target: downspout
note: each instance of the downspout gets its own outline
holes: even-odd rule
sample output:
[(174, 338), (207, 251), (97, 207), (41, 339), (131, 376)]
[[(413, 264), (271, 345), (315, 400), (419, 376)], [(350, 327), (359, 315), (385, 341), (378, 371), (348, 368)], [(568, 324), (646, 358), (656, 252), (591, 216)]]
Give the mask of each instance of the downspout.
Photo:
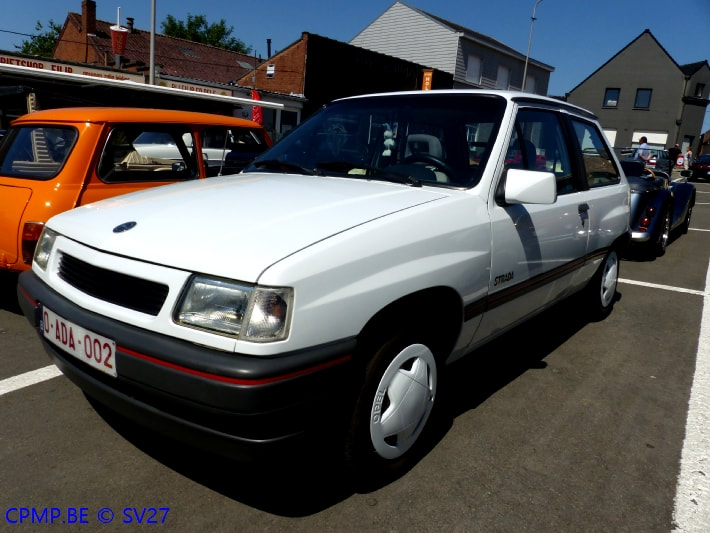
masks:
[(685, 104), (684, 99), (686, 95), (687, 88), (690, 77), (686, 75), (684, 78), (684, 84), (682, 93), (681, 97), (681, 101), (680, 112), (676, 120), (676, 130), (675, 139), (673, 144), (680, 144), (679, 139), (682, 122), (683, 117), (685, 109)]

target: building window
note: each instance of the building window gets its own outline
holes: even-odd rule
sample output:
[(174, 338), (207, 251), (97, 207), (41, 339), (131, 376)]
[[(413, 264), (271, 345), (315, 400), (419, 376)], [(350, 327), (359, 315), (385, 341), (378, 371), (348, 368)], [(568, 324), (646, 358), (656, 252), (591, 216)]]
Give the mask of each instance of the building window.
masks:
[(535, 77), (528, 74), (526, 77), (524, 91), (530, 93), (535, 93), (536, 87), (536, 81)]
[(499, 66), (498, 71), (496, 83), (496, 89), (507, 90), (509, 88), (510, 72), (510, 68), (503, 66)]
[(620, 88), (607, 88), (605, 92), (603, 107), (608, 108), (614, 108), (618, 107), (619, 98), (620, 94)]
[(480, 57), (473, 55), (469, 55), (468, 57), (466, 73), (466, 81), (476, 84), (480, 84), (481, 80), (482, 72), (482, 61)]
[(698, 98), (703, 98), (703, 94), (705, 89), (705, 84), (701, 83), (697, 83), (696, 85), (695, 92), (694, 96)]
[(269, 78), (274, 78), (275, 74), (275, 64), (268, 64), (267, 66), (266, 73), (266, 77)]
[(637, 89), (635, 102), (634, 107), (636, 109), (650, 109), (650, 105), (652, 93), (652, 89)]

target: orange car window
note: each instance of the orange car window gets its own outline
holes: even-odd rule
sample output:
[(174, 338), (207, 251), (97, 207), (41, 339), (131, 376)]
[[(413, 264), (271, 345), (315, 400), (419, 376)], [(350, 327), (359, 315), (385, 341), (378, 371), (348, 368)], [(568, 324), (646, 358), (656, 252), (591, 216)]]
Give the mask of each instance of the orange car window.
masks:
[(202, 135), (202, 147), (203, 157), (206, 167), (206, 173), (208, 177), (220, 175), (237, 174), (254, 159), (268, 148), (267, 142), (262, 132), (246, 128), (207, 128)]
[(110, 133), (99, 161), (98, 172), (99, 178), (108, 183), (147, 181), (176, 181), (196, 178), (198, 174), (194, 153), (192, 134), (183, 127), (178, 127), (157, 129), (154, 125), (131, 125), (117, 125)]
[(58, 174), (71, 151), (78, 136), (78, 132), (72, 127), (48, 127), (28, 126), (11, 129), (0, 151), (0, 173), (5, 176), (43, 180), (52, 178)]

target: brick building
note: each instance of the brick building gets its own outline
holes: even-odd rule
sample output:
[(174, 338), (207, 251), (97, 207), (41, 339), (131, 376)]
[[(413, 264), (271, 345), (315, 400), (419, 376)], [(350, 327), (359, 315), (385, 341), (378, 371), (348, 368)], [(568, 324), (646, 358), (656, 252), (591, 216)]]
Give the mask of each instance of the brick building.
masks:
[[(304, 117), (309, 115), (331, 100), (344, 97), (375, 92), (385, 92), (422, 89), (426, 68), (418, 64), (310, 33), (304, 32), (299, 40), (258, 66), (255, 71), (245, 75), (237, 81), (238, 85), (253, 87), (268, 94), (285, 94), (305, 97), (303, 112)], [(453, 75), (433, 69), (431, 89), (452, 88)]]
[[(156, 33), (154, 51), (157, 76), (164, 80), (168, 79), (201, 81), (211, 84), (229, 85), (259, 64), (260, 60), (251, 56)], [(110, 67), (116, 66), (117, 56), (113, 53), (110, 27), (116, 24), (96, 19), (96, 0), (82, 0), (81, 5), (82, 9), (81, 13), (69, 12), (66, 19), (53, 55), (54, 58)], [(126, 22), (127, 35), (125, 52), (120, 56), (120, 68), (132, 71), (147, 73), (149, 69), (151, 32), (135, 28), (135, 18), (128, 16)]]

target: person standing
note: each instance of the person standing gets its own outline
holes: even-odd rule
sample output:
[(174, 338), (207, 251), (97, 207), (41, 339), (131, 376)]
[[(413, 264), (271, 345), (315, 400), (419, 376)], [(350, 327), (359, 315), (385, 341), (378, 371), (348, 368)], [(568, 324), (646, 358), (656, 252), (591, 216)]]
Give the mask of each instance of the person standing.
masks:
[(640, 145), (636, 152), (636, 159), (641, 161), (645, 166), (648, 165), (649, 160), (651, 156), (649, 147), (647, 143), (647, 136), (642, 136), (639, 140)]
[(687, 170), (689, 169), (692, 162), (692, 157), (693, 155), (692, 150), (690, 144), (689, 144), (686, 150), (685, 156), (684, 159), (684, 169)]
[(681, 153), (681, 148), (680, 150), (679, 144), (675, 144), (674, 147), (670, 148), (668, 152), (669, 154), (669, 174), (671, 174), (676, 165), (678, 157)]

